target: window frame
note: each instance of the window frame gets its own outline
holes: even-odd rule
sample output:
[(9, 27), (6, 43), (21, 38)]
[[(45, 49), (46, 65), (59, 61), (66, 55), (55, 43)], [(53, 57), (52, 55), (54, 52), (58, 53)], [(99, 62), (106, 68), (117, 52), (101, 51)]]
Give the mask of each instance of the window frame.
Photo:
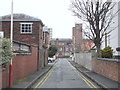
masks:
[[(32, 24), (34, 23), (26, 23), (28, 22), (24, 23), (20, 23), (20, 33), (23, 34), (32, 34), (33, 30), (32, 28), (33, 28)], [(31, 25), (27, 27), (29, 28), (30, 26), (31, 30), (30, 28), (31, 32), (22, 32), (22, 26), (23, 24), (26, 25)]]

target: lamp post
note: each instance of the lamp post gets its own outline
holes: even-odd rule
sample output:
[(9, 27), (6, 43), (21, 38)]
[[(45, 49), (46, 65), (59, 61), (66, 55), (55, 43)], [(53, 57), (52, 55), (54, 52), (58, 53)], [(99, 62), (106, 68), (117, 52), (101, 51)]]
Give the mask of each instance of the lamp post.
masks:
[[(11, 0), (11, 30), (10, 34), (11, 46), (11, 50), (13, 46), (12, 42), (13, 44), (13, 0)], [(12, 88), (12, 58), (11, 58), (9, 70), (9, 88)]]
[(73, 58), (76, 63), (75, 56), (76, 51), (75, 40), (75, 36), (73, 36), (73, 44), (74, 56), (73, 57), (75, 58)]

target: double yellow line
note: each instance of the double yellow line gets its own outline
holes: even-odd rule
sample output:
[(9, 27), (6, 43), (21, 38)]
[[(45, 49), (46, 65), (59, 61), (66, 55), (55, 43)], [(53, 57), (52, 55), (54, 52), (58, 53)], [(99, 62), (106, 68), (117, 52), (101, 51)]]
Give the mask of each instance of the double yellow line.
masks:
[(53, 70), (52, 68), (43, 78), (35, 87), (36, 88), (40, 87), (39, 88), (46, 82), (46, 81), (51, 74)]
[[(86, 84), (90, 86), (92, 88), (96, 88), (98, 90), (98, 88), (89, 80), (80, 72), (77, 70), (76, 69), (76, 73), (78, 73), (78, 74)], [(69, 63), (71, 67), (74, 67), (70, 64), (69, 60), (68, 63)]]
[[(81, 77), (84, 82), (92, 88), (97, 88), (95, 89), (100, 90), (88, 79), (80, 72), (76, 70), (76, 73)], [(42, 79), (43, 80), (39, 80), (41, 81), (34, 87), (36, 88), (40, 87), (38, 88), (42, 87), (42, 86), (46, 81), (49, 77), (53, 71), (53, 68), (49, 71), (48, 72)], [(68, 60), (69, 65), (72, 67), (73, 67), (70, 63)]]
[(92, 88), (96, 88), (97, 90), (97, 87), (89, 80), (81, 73), (77, 71), (76, 71), (83, 80)]

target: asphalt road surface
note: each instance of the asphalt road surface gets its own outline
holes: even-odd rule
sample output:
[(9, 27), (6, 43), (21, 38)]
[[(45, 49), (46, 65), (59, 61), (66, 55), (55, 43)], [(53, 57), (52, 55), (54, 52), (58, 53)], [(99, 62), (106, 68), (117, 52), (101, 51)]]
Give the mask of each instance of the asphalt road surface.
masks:
[(54, 65), (52, 69), (41, 79), (34, 85), (34, 88), (97, 88), (97, 85), (96, 85), (85, 77), (85, 76), (80, 73), (76, 70), (77, 69), (73, 67), (68, 60), (69, 59), (57, 59), (57, 61)]

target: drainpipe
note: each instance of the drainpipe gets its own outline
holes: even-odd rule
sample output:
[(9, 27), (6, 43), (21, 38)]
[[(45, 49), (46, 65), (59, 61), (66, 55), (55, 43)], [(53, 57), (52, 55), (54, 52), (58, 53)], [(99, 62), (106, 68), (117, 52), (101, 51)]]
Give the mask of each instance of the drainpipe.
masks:
[(37, 53), (38, 52), (37, 56), (38, 54), (37, 59), (37, 71), (39, 71), (39, 68), (40, 64), (39, 66), (40, 62), (39, 59), (40, 61), (39, 57), (40, 58), (39, 54), (40, 56), (40, 50), (39, 46), (37, 47), (38, 49)]

